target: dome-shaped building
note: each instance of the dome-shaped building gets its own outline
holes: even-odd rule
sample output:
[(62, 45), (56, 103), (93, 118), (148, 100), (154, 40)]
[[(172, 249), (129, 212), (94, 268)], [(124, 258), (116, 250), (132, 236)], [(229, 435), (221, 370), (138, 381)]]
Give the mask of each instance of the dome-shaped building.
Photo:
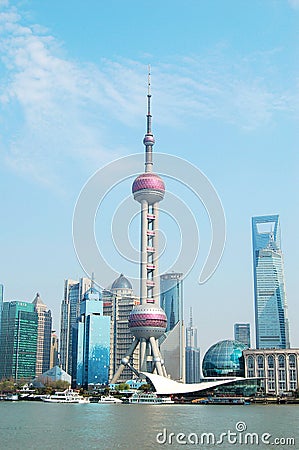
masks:
[(120, 295), (129, 295), (133, 293), (133, 288), (131, 282), (122, 274), (120, 274), (118, 278), (114, 280), (114, 281), (111, 286), (111, 291), (114, 292), (115, 292)]
[(243, 350), (248, 348), (246, 345), (238, 341), (232, 340), (223, 340), (211, 346), (205, 354), (202, 365), (202, 370), (204, 377), (227, 377), (231, 376), (236, 377), (245, 377)]

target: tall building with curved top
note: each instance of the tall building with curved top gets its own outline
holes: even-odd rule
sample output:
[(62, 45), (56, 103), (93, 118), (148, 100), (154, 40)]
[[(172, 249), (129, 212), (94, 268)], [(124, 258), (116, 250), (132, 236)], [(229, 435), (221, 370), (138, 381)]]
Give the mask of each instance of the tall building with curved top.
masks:
[[(134, 295), (132, 284), (123, 274), (120, 274), (118, 278), (113, 282), (111, 286), (103, 291), (102, 296), (103, 294), (104, 315), (109, 316), (111, 320), (110, 337), (110, 362), (109, 379), (110, 381), (121, 363), (122, 359), (126, 356), (128, 349), (132, 344), (134, 338), (128, 326), (129, 317), (133, 308), (139, 304), (139, 298)], [(132, 377), (132, 371), (126, 366), (118, 380), (120, 382), (124, 382)], [(139, 357), (138, 346), (132, 355), (131, 362), (134, 368), (138, 370), (139, 368)]]
[(289, 327), (287, 313), (287, 306), (285, 286), (283, 256), (281, 248), (281, 242), (280, 223), (278, 215), (270, 215), (266, 216), (252, 217), (253, 270), (254, 278), (255, 323), (256, 331), (256, 346), (258, 349), (267, 348), (290, 348), (289, 335)]
[(158, 252), (158, 232), (159, 202), (163, 200), (165, 192), (165, 186), (162, 178), (153, 172), (153, 146), (155, 142), (151, 127), (151, 106), (150, 73), (148, 79), (147, 112), (147, 128), (143, 143), (145, 147), (145, 171), (134, 180), (132, 187), (133, 198), (140, 203), (141, 211), (140, 263), (140, 304), (133, 309), (129, 318), (129, 327), (135, 339), (126, 355), (122, 360), (119, 368), (112, 379), (112, 384), (117, 381), (125, 367), (130, 364), (130, 358), (139, 343), (139, 366), (141, 371), (151, 372), (156, 371), (158, 375), (167, 376), (165, 366), (159, 350), (158, 339), (164, 334), (167, 324), (167, 318), (165, 312), (159, 305), (159, 287)]

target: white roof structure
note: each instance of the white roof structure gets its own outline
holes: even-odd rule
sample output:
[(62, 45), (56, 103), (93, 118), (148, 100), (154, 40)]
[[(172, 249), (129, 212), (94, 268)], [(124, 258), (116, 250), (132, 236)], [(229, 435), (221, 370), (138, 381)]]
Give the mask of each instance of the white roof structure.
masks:
[(157, 394), (166, 395), (182, 394), (193, 393), (202, 391), (216, 387), (222, 385), (228, 384), (235, 381), (241, 380), (245, 380), (245, 378), (235, 377), (224, 380), (214, 381), (204, 381), (200, 383), (189, 384), (181, 383), (159, 375), (151, 373), (145, 372), (141, 372), (141, 375), (143, 375), (150, 380), (153, 385), (155, 389)]

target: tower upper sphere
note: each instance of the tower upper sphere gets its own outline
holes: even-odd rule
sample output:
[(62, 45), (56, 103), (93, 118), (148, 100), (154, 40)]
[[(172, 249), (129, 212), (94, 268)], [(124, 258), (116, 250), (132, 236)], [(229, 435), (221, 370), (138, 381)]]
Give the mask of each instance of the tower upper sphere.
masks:
[(145, 136), (142, 143), (145, 145), (145, 172), (137, 177), (133, 183), (132, 188), (132, 192), (134, 196), (134, 199), (141, 203), (141, 202), (145, 201), (149, 204), (153, 204), (160, 201), (164, 198), (165, 190), (165, 185), (161, 177), (152, 172), (153, 162), (152, 148), (155, 142), (151, 127), (151, 92), (150, 88), (151, 84), (150, 79), (150, 68), (149, 66), (148, 83), (148, 93), (147, 97), (148, 101), (147, 120), (147, 127)]

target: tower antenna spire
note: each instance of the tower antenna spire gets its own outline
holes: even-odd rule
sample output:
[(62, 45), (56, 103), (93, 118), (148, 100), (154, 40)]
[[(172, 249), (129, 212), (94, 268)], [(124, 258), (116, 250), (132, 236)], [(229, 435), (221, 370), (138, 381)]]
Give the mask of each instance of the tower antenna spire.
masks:
[(148, 96), (151, 96), (151, 67), (149, 63), (148, 68)]
[(148, 82), (147, 105), (147, 116), (146, 114), (147, 120), (146, 133), (143, 142), (145, 146), (145, 172), (152, 172), (153, 164), (153, 158), (152, 154), (155, 141), (154, 137), (152, 133), (152, 126), (151, 103), (151, 68), (148, 64)]

